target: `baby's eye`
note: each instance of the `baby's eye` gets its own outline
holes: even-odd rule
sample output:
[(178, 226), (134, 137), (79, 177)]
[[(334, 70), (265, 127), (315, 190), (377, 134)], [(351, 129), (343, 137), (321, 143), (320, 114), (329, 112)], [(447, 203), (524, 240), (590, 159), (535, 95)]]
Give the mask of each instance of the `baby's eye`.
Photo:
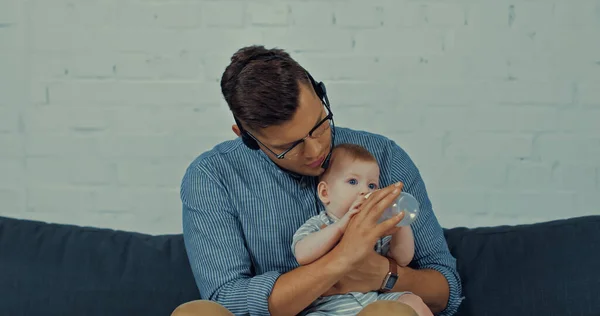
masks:
[(373, 183), (372, 183), (370, 184), (369, 185), (369, 189), (373, 190), (377, 189), (377, 185)]
[(355, 185), (359, 182), (355, 179), (351, 179), (347, 181), (349, 182), (348, 183), (352, 185)]

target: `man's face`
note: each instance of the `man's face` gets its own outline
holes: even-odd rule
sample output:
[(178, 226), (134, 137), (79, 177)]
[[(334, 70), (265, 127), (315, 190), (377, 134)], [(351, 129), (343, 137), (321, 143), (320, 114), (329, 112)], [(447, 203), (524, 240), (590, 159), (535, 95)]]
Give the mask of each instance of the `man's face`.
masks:
[[(260, 147), (276, 164), (283, 168), (302, 175), (317, 176), (325, 171), (321, 166), (330, 149), (331, 139), (331, 127), (328, 120), (317, 126), (328, 114), (322, 102), (311, 87), (304, 84), (300, 84), (298, 109), (291, 120), (280, 125), (274, 126), (251, 132), (263, 144), (268, 148)], [(305, 140), (296, 145), (294, 149), (285, 155), (283, 159), (278, 159), (271, 151), (278, 155), (288, 149), (296, 142), (301, 139)], [(309, 132), (316, 128), (312, 137), (307, 137)]]

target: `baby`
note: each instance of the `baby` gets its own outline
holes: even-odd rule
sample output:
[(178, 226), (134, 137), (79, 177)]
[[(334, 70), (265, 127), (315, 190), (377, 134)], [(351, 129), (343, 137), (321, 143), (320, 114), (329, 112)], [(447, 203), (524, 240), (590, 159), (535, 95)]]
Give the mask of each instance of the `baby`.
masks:
[[(306, 265), (318, 259), (332, 249), (341, 238), (352, 216), (358, 212), (365, 195), (379, 189), (379, 179), (380, 171), (375, 157), (367, 150), (360, 146), (352, 144), (342, 144), (335, 147), (331, 157), (330, 166), (321, 177), (317, 189), (319, 198), (325, 206), (325, 211), (307, 220), (296, 232), (293, 237), (292, 250), (299, 264)], [(407, 292), (391, 292), (381, 294), (377, 292), (359, 293), (352, 293), (322, 297), (318, 299), (306, 310), (304, 315), (326, 313), (327, 315), (356, 314), (369, 303), (379, 300), (397, 300), (405, 303), (417, 311), (419, 316), (432, 315), (426, 305), (419, 299), (415, 299), (414, 294)], [(414, 237), (410, 226), (404, 226), (391, 236), (380, 239), (375, 246), (376, 251), (382, 255), (392, 258), (401, 266), (407, 266), (413, 258), (414, 252)]]

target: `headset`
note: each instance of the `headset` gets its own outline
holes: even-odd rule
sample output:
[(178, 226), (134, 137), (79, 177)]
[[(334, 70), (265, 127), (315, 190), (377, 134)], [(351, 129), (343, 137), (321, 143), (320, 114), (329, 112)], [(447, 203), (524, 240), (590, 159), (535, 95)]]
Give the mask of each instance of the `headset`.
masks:
[[(308, 71), (305, 71), (308, 78), (314, 90), (329, 112), (331, 114), (330, 104), (327, 95), (326, 88), (323, 82), (317, 82)], [(256, 140), (254, 140), (242, 126), (238, 119), (234, 115), (234, 119), (240, 131), (240, 136), (244, 144), (251, 150), (258, 150), (260, 147)], [(280, 57), (269, 52), (264, 54), (259, 54), (247, 60), (240, 68), (239, 74), (251, 61), (258, 60), (268, 60), (279, 59)], [(324, 170), (328, 168), (331, 157), (334, 142), (335, 132), (335, 126), (332, 126), (332, 136), (329, 153), (328, 153), (321, 166)]]

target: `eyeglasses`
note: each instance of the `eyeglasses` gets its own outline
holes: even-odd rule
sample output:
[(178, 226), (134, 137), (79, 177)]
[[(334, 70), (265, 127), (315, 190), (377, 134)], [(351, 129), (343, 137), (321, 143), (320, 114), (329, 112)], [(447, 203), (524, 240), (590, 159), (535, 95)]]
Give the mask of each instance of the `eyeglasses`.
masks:
[(283, 159), (286, 157), (296, 157), (301, 154), (304, 150), (304, 143), (305, 139), (309, 137), (314, 139), (319, 138), (324, 135), (327, 131), (331, 129), (333, 125), (333, 115), (326, 107), (326, 111), (328, 112), (327, 116), (317, 123), (309, 132), (305, 137), (301, 139), (296, 141), (288, 148), (282, 152), (278, 154), (261, 142), (255, 137), (251, 133), (247, 132), (248, 135), (264, 147), (270, 152), (278, 159)]

